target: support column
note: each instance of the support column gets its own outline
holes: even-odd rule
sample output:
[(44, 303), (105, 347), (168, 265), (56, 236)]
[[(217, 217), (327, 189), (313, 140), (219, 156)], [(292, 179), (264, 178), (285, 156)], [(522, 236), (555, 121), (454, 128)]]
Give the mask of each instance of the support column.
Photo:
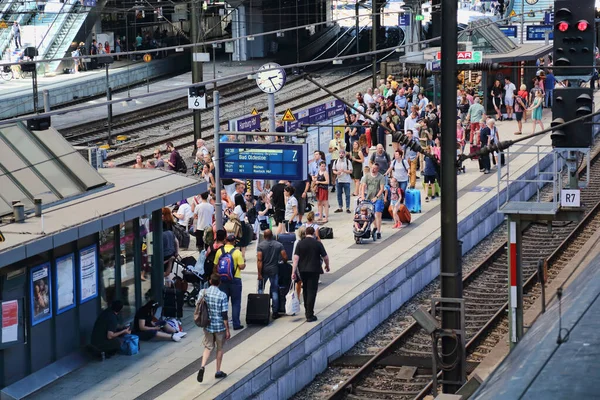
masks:
[(508, 265), (509, 299), (509, 340), (511, 350), (515, 347), (522, 337), (524, 332), (523, 325), (523, 287), (522, 264), (522, 245), (521, 222), (518, 216), (514, 216), (508, 215), (508, 232), (509, 252)]
[[(239, 5), (233, 14), (232, 33), (232, 38), (238, 38), (247, 35), (246, 18), (246, 14), (244, 5)], [(239, 39), (234, 42), (234, 52), (232, 57), (234, 61), (247, 61), (247, 43), (246, 39)]]
[(152, 249), (151, 288), (152, 298), (160, 304), (163, 305), (163, 298), (162, 293), (164, 281), (164, 262), (163, 241), (162, 236), (163, 232), (162, 209), (159, 209), (152, 212), (151, 224), (152, 236)]
[[(442, 173), (441, 182), (445, 194), (441, 199), (441, 270), (440, 275), (441, 297), (451, 299), (462, 299), (462, 272), (459, 261), (457, 223), (457, 182), (456, 173)], [(443, 14), (442, 25), (443, 36), (441, 49), (442, 61), (441, 90), (442, 96), (441, 135), (443, 143), (453, 143), (456, 139), (456, 76), (457, 68), (456, 63), (457, 41), (457, 0), (444, 0), (442, 11), (438, 14)], [(455, 393), (462, 385), (465, 379), (465, 364), (460, 360), (455, 360), (463, 351), (457, 352), (456, 343), (450, 336), (442, 337), (442, 351), (444, 363), (449, 364), (456, 362), (455, 368), (443, 372), (443, 393)], [(448, 331), (456, 331), (461, 329), (461, 314), (459, 310), (444, 309), (442, 313), (442, 329)], [(456, 153), (454, 146), (443, 146), (441, 157), (441, 171), (454, 171), (455, 167)], [(456, 306), (450, 302), (447, 307)]]
[[(198, 7), (199, 3), (193, 0), (190, 5), (191, 9), (191, 37), (193, 44), (202, 41), (202, 29)], [(203, 66), (198, 54), (202, 52), (201, 46), (194, 46), (192, 52), (192, 83), (202, 82), (203, 78)], [(194, 136), (194, 146), (192, 156), (194, 156), (196, 149), (196, 141), (201, 138), (201, 131), (202, 127), (201, 118), (201, 110), (193, 110)]]
[[(379, 26), (380, 16), (378, 13), (380, 4), (378, 0), (372, 0), (371, 37), (371, 51), (377, 51), (377, 34)], [(377, 54), (372, 54), (372, 87), (377, 89)]]

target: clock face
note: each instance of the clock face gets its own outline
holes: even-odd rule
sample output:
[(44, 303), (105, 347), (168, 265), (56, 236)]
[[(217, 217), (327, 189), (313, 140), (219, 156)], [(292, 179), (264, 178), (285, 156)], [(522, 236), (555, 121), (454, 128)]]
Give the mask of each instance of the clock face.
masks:
[(274, 93), (278, 91), (285, 85), (286, 79), (286, 75), (285, 71), (279, 64), (273, 63), (269, 63), (261, 66), (257, 72), (256, 77), (257, 75), (256, 82), (258, 86), (263, 92), (270, 93)]
[(538, 3), (539, 0), (526, 0), (526, 3), (530, 5), (534, 5)]

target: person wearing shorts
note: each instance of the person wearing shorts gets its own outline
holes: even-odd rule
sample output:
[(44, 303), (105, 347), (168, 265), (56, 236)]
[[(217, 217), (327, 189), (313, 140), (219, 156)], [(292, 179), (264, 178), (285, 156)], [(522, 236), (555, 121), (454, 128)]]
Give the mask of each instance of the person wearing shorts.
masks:
[(372, 201), (374, 204), (375, 217), (373, 233), (373, 239), (381, 239), (382, 214), (384, 209), (384, 200), (383, 195), (385, 187), (385, 177), (379, 173), (379, 164), (376, 163), (371, 166), (370, 171), (366, 172), (361, 181), (361, 189), (360, 198)]
[(197, 302), (204, 300), (208, 309), (209, 321), (209, 325), (203, 329), (204, 333), (204, 337), (203, 341), (204, 349), (201, 366), (197, 375), (197, 381), (202, 382), (204, 377), (205, 367), (212, 351), (216, 346), (216, 369), (215, 378), (220, 379), (224, 378), (228, 375), (221, 370), (221, 366), (224, 352), (223, 349), (224, 344), (230, 337), (230, 332), (227, 313), (229, 301), (227, 295), (218, 288), (222, 280), (219, 275), (213, 273), (210, 277), (210, 287), (200, 292)]
[[(436, 195), (435, 191), (436, 171), (436, 161), (430, 157), (426, 157), (425, 162), (424, 175), (424, 179), (426, 195), (425, 201), (427, 202), (430, 200), (429, 193), (430, 189), (432, 194), (431, 199), (435, 199)], [(431, 153), (431, 146), (427, 150)]]

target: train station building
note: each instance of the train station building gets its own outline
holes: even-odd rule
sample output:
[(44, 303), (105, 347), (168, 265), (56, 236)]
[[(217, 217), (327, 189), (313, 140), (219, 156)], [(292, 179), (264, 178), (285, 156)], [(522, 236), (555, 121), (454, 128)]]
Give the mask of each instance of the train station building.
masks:
[[(0, 338), (0, 386), (4, 388), (2, 397), (19, 398), (77, 368), (86, 361), (82, 352), (88, 342), (98, 313), (115, 299), (124, 302), (123, 320), (132, 320), (136, 310), (149, 298), (161, 298), (163, 278), (162, 235), (162, 208), (206, 190), (206, 183), (165, 171), (154, 169), (110, 168), (96, 169), (55, 130), (29, 131), (21, 124), (0, 126), (0, 210), (2, 239), (0, 246), (0, 273), (2, 308), (2, 334)], [(142, 269), (151, 271), (145, 280), (140, 279)]]

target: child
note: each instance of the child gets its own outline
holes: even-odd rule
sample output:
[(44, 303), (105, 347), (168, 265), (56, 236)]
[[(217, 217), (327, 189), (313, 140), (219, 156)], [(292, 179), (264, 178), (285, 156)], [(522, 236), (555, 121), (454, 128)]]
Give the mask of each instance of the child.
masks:
[(360, 214), (355, 214), (355, 221), (354, 226), (355, 230), (362, 232), (364, 232), (368, 225), (368, 210), (366, 206), (362, 206), (360, 212)]
[(400, 205), (404, 203), (404, 194), (403, 190), (399, 186), (399, 184), (396, 178), (391, 178), (390, 183), (390, 194), (391, 198), (390, 201), (390, 205), (392, 208), (392, 215), (394, 220), (394, 224), (393, 228), (398, 229), (402, 228), (402, 224), (399, 217), (398, 213)]

